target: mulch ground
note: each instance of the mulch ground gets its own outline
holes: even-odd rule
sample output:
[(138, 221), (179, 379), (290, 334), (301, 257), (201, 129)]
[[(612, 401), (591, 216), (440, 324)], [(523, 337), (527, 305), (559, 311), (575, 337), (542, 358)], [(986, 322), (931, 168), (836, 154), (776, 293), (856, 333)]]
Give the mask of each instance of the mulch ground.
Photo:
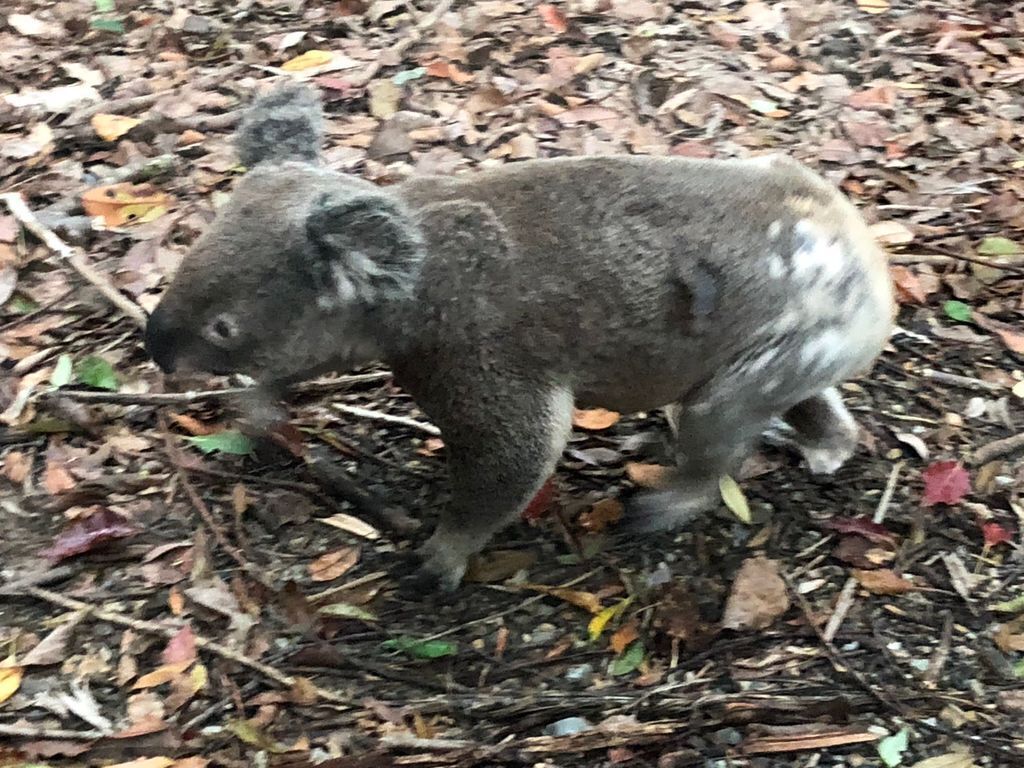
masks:
[[(1024, 765), (1024, 589), (1021, 404), (1024, 393), (1024, 173), (1024, 6), (1002, 2), (859, 0), (802, 3), (621, 0), (456, 2), (432, 8), (394, 0), (319, 2), (18, 2), (0, 30), (0, 182), (78, 253), (72, 264), (0, 210), (0, 525), (0, 765), (277, 766), (907, 766), (941, 768)], [(137, 322), (239, 175), (229, 132), (255, 89), (280, 76), (310, 77), (326, 99), (329, 164), (389, 184), (412, 172), (452, 172), (535, 157), (616, 152), (728, 157), (773, 149), (793, 154), (843, 186), (890, 250), (901, 306), (898, 331), (872, 371), (843, 390), (864, 431), (859, 453), (832, 478), (812, 478), (794, 454), (765, 445), (739, 478), (752, 520), (746, 524), (724, 507), (680, 532), (630, 540), (615, 533), (620, 502), (668, 463), (667, 428), (659, 415), (583, 415), (552, 484), (523, 521), (496, 538), (458, 593), (406, 600), (396, 592), (396, 563), (422, 539), (447, 496), (443, 445), (384, 370), (347, 372), (303, 386), (289, 403), (294, 431), (276, 443), (237, 438), (219, 379), (195, 380), (198, 396), (171, 389), (144, 355)]]

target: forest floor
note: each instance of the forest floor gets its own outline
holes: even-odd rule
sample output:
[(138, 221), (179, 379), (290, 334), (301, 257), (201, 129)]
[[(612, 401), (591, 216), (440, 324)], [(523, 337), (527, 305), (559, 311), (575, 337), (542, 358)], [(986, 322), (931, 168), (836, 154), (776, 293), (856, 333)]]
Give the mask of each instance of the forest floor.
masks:
[[(11, 0), (0, 28), (0, 183), (10, 206), (0, 216), (0, 765), (299, 766), (910, 766), (917, 768), (1024, 766), (1024, 463), (1024, 328), (1024, 5), (1003, 0), (821, 0), (817, 3), (703, 0), (446, 1), (436, 8), (403, 0), (174, 0)], [(288, 406), (297, 437), (283, 446), (254, 443), (235, 431), (219, 378), (197, 382), (207, 395), (174, 393), (143, 352), (139, 323), (241, 172), (229, 141), (241, 107), (271, 82), (288, 77), (314, 82), (329, 114), (327, 163), (386, 185), (411, 172), (453, 173), (527, 158), (619, 152), (720, 158), (781, 150), (817, 168), (852, 197), (890, 252), (901, 305), (897, 331), (872, 372), (842, 388), (864, 431), (859, 452), (834, 478), (813, 478), (795, 456), (765, 446), (738, 479), (753, 519), (746, 524), (724, 508), (679, 532), (623, 541), (614, 531), (625, 493), (652, 482), (668, 459), (662, 417), (583, 412), (548, 496), (490, 546), (460, 591), (413, 601), (395, 591), (394, 561), (418, 542), (446, 496), (443, 443), (383, 370), (347, 372), (303, 386)], [(74, 251), (26, 232), (22, 201)]]

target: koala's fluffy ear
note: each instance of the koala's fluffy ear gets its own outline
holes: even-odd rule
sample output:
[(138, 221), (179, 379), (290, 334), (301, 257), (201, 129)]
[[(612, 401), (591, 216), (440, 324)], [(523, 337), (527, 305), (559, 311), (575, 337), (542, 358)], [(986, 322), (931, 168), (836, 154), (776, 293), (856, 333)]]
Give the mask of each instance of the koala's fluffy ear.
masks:
[(371, 303), (381, 299), (400, 298), (409, 294), (418, 275), (423, 253), (423, 242), (419, 228), (396, 200), (384, 192), (362, 191), (351, 194), (336, 192), (323, 194), (315, 201), (306, 221), (306, 234), (315, 250), (325, 298), (343, 303), (355, 300)]
[(254, 102), (243, 117), (235, 137), (235, 145), (242, 163), (250, 168), (260, 163), (293, 160), (315, 163), (319, 161), (323, 136), (323, 115), (320, 100), (313, 90), (304, 86), (288, 83), (278, 86)]

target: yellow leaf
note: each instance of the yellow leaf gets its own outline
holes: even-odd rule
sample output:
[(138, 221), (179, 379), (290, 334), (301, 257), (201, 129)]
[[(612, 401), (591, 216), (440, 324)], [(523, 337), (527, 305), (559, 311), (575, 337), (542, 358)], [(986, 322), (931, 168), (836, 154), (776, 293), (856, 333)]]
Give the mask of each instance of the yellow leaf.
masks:
[(890, 8), (890, 4), (889, 0), (856, 0), (857, 5), (860, 10), (866, 13), (873, 14), (879, 14), (887, 12)]
[(196, 664), (190, 672), (191, 686), (193, 693), (198, 692), (204, 688), (208, 681), (208, 671), (204, 664)]
[(330, 62), (333, 58), (333, 53), (329, 51), (313, 49), (305, 52), (287, 61), (281, 65), (281, 69), (291, 72), (301, 71), (322, 66)]
[(140, 119), (128, 116), (100, 113), (93, 116), (91, 122), (93, 128), (98, 136), (106, 141), (115, 141), (140, 123)]
[(591, 641), (596, 640), (602, 633), (609, 622), (624, 611), (632, 601), (633, 597), (629, 597), (616, 604), (600, 611), (591, 619), (588, 625), (588, 633)]
[(19, 689), (23, 675), (23, 668), (11, 666), (9, 667), (0, 668), (0, 703), (4, 702), (13, 696), (15, 692)]
[(722, 475), (719, 480), (720, 493), (723, 501), (726, 505), (741, 522), (749, 525), (752, 521), (750, 510), (746, 499), (741, 489), (734, 479), (727, 475)]

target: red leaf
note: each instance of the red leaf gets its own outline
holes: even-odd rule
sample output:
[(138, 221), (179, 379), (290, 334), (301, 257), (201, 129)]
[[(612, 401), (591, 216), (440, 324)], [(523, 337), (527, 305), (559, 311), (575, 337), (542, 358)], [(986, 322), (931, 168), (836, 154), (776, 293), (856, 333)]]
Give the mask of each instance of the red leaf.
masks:
[(999, 524), (994, 522), (986, 522), (982, 526), (985, 548), (989, 549), (1003, 543), (1008, 543), (1012, 541), (1012, 534), (1005, 528)]
[(840, 533), (859, 535), (874, 543), (883, 544), (891, 544), (895, 542), (895, 535), (882, 525), (874, 522), (870, 517), (859, 517), (855, 518), (837, 518), (826, 522), (826, 526)]
[(76, 522), (56, 537), (52, 545), (39, 554), (55, 563), (72, 556), (88, 552), (112, 540), (136, 535), (140, 530), (109, 509), (104, 508), (97, 512)]
[(926, 468), (922, 474), (924, 482), (924, 490), (922, 502), (923, 506), (932, 506), (939, 503), (952, 505), (957, 504), (970, 489), (970, 477), (967, 471), (958, 461), (945, 461), (935, 462)]
[(523, 512), (521, 516), (523, 520), (535, 520), (544, 517), (554, 502), (555, 494), (554, 477), (548, 479), (535, 495)]
[(568, 30), (568, 22), (566, 17), (562, 11), (556, 7), (550, 4), (540, 4), (537, 8), (539, 14), (550, 29), (558, 34), (562, 34)]

